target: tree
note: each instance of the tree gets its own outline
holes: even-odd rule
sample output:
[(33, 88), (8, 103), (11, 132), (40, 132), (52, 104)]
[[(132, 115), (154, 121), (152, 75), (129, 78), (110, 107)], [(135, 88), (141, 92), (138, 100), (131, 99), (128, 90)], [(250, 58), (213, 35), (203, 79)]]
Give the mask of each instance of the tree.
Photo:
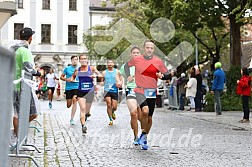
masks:
[[(92, 35), (88, 34), (84, 35), (84, 42), (88, 49), (90, 54), (94, 55), (98, 58), (105, 57), (109, 57), (118, 58), (119, 62), (124, 62), (128, 59), (127, 55), (129, 55), (129, 51), (124, 51), (130, 44), (139, 46), (141, 48), (143, 44), (144, 39), (152, 39), (150, 32), (150, 27), (149, 18), (146, 16), (145, 11), (149, 10), (149, 6), (137, 0), (131, 0), (127, 1), (121, 0), (114, 0), (115, 5), (120, 4), (119, 7), (116, 7), (116, 12), (113, 16), (114, 20), (108, 27), (95, 27), (92, 29), (101, 30), (110, 30), (113, 28), (114, 33), (113, 36), (121, 37), (126, 35), (129, 36), (133, 34), (136, 38), (137, 37), (133, 43), (126, 43), (130, 41), (123, 39), (116, 47), (104, 55), (100, 55), (95, 52), (94, 46), (97, 41), (110, 41), (109, 37), (100, 37), (97, 35)], [(156, 42), (157, 49), (156, 50), (156, 54), (161, 57), (164, 61), (168, 62), (167, 55), (179, 44), (184, 41), (189, 41), (190, 43), (194, 43), (193, 36), (189, 33), (183, 29), (177, 29), (176, 33), (172, 39), (167, 42)], [(141, 33), (134, 32), (135, 28), (130, 25), (125, 24), (124, 19), (128, 19)], [(118, 22), (123, 22), (123, 31), (119, 29), (115, 29), (115, 24), (118, 24)], [(183, 67), (181, 71), (183, 71), (188, 68), (185, 67), (192, 64), (185, 62)], [(126, 56), (117, 57), (123, 54)], [(112, 52), (116, 50), (118, 52)], [(160, 33), (164, 36), (165, 34)], [(107, 46), (102, 46), (105, 47)]]
[(225, 1), (217, 0), (217, 2), (220, 8), (222, 8), (225, 13), (228, 17), (229, 18), (230, 30), (230, 56), (231, 64), (235, 66), (240, 66), (241, 64), (241, 57), (242, 53), (241, 48), (241, 42), (240, 38), (241, 34), (241, 26), (248, 23), (248, 19), (244, 17), (247, 10), (247, 9), (251, 8), (252, 4), (252, 1), (250, 0), (231, 0)]
[[(219, 60), (221, 47), (225, 43), (225, 39), (227, 35), (226, 20), (229, 19), (230, 23), (230, 34), (231, 38), (230, 42), (231, 50), (231, 64), (239, 66), (241, 61), (240, 58), (241, 54), (240, 35), (240, 29), (241, 25), (246, 24), (247, 20), (244, 17), (245, 12), (251, 5), (251, 0), (231, 0), (227, 1), (223, 0), (205, 0), (199, 1), (177, 0), (162, 0), (158, 1), (154, 0), (141, 0), (150, 5), (150, 10), (146, 12), (152, 22), (153, 18), (162, 17), (166, 17), (170, 18), (180, 27), (191, 32), (196, 39), (204, 46), (209, 53), (211, 57), (212, 69), (215, 62)], [(196, 33), (199, 29), (203, 29), (204, 32), (207, 28), (211, 32), (211, 36), (208, 36), (208, 40), (213, 39), (215, 44), (215, 48), (209, 47)], [(224, 43), (222, 45), (223, 39)]]

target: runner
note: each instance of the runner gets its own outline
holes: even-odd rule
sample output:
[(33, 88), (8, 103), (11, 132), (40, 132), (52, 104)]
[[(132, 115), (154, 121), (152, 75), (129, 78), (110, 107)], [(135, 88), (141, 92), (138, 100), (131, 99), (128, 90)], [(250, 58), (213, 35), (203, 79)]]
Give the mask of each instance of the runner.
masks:
[[(126, 76), (130, 75), (129, 67), (135, 66), (135, 81), (137, 86), (134, 90), (136, 94), (137, 101), (140, 106), (141, 110), (141, 125), (142, 133), (138, 141), (139, 144), (143, 150), (148, 150), (147, 139), (147, 135), (151, 129), (152, 123), (152, 118), (154, 111), (156, 98), (157, 80), (158, 77), (164, 79), (168, 78), (168, 71), (161, 59), (153, 55), (154, 51), (154, 43), (150, 40), (146, 40), (144, 43), (144, 56), (137, 56), (133, 58), (125, 64), (125, 72)], [(165, 77), (159, 72), (166, 73)]]
[(56, 84), (55, 80), (59, 80), (59, 79), (54, 72), (52, 68), (50, 68), (49, 71), (50, 72), (46, 74), (46, 79), (48, 91), (49, 109), (50, 107), (50, 109), (52, 108), (52, 104), (53, 96), (55, 90)]
[(122, 83), (120, 79), (120, 75), (119, 70), (115, 69), (114, 66), (114, 61), (112, 60), (108, 60), (107, 63), (107, 70), (103, 71), (102, 74), (104, 78), (104, 95), (107, 106), (107, 112), (109, 119), (109, 125), (113, 125), (113, 120), (117, 119), (116, 118), (115, 111), (117, 110), (118, 96), (118, 87), (121, 87)]
[[(136, 145), (138, 145), (138, 120), (140, 117), (141, 110), (139, 106), (138, 108), (136, 97), (134, 90), (135, 86), (136, 88), (135, 78), (134, 80), (135, 74), (135, 67), (133, 66), (134, 67), (130, 67), (130, 76), (127, 81), (126, 96), (126, 101), (128, 108), (130, 112), (131, 119), (130, 124), (131, 122), (131, 127), (133, 131), (134, 135), (134, 140), (133, 144)], [(136, 56), (140, 56), (140, 50), (138, 47), (134, 46), (131, 50), (131, 58), (132, 58)], [(120, 71), (121, 75), (125, 76), (124, 65), (121, 66)]]
[[(80, 108), (80, 120), (82, 127), (82, 131), (83, 133), (87, 133), (87, 128), (85, 124), (86, 122), (86, 114), (90, 112), (90, 110), (94, 97), (94, 88), (93, 79), (94, 77), (95, 79), (97, 74), (98, 76), (99, 77), (103, 77), (102, 76), (98, 70), (95, 67), (91, 66), (88, 65), (88, 60), (86, 55), (80, 55), (79, 57), (79, 61), (81, 65), (78, 69), (77, 68), (72, 76), (70, 81), (73, 82), (76, 78), (78, 75), (79, 80), (77, 96), (77, 98)], [(96, 75), (94, 75), (92, 74), (95, 73)]]
[(65, 93), (66, 95), (67, 108), (70, 108), (72, 105), (71, 113), (70, 124), (72, 125), (76, 124), (74, 122), (74, 117), (76, 112), (77, 106), (77, 95), (79, 83), (75, 79), (75, 82), (70, 82), (72, 76), (77, 67), (78, 57), (76, 55), (72, 55), (74, 56), (71, 56), (71, 65), (65, 68), (60, 78), (61, 80), (66, 81)]

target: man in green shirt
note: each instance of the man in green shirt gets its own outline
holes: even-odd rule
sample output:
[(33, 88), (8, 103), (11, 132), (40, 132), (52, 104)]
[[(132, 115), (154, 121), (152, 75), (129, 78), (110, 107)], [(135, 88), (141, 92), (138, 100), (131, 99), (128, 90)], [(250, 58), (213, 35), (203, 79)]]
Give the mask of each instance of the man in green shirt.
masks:
[[(28, 48), (32, 40), (32, 36), (35, 32), (30, 28), (26, 27), (20, 30), (19, 35), (19, 39), (21, 40), (15, 40), (12, 44), (11, 49), (16, 52), (15, 53), (16, 68), (15, 71), (15, 79), (20, 79), (22, 76), (22, 70), (24, 70), (30, 73), (34, 76), (40, 76), (40, 74), (35, 68), (33, 57), (31, 52)], [(16, 136), (18, 131), (18, 118), (20, 107), (20, 101), (21, 83), (19, 83), (15, 85), (14, 96), (14, 103), (13, 101), (14, 111), (13, 124), (14, 130), (12, 135)], [(37, 117), (37, 113), (33, 97), (32, 97), (30, 105), (30, 114), (29, 121), (31, 121)]]
[[(133, 66), (131, 67), (130, 68), (130, 75), (127, 79), (126, 98), (127, 105), (129, 109), (131, 118), (131, 127), (133, 130), (134, 136), (134, 140), (133, 144), (136, 145), (138, 145), (138, 119), (140, 119), (140, 109), (138, 106), (134, 90), (135, 86), (136, 88), (135, 78), (134, 80), (135, 74), (135, 67)], [(131, 50), (131, 57), (139, 56), (141, 55), (140, 50), (138, 47), (134, 46)], [(122, 65), (120, 69), (120, 73), (125, 76), (124, 65)]]

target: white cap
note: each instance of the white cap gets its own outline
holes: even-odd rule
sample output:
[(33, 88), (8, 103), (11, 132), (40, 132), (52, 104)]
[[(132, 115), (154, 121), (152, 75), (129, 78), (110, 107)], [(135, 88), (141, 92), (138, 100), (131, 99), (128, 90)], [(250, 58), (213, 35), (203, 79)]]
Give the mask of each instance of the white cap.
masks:
[(186, 76), (185, 73), (181, 73), (181, 77), (185, 77)]

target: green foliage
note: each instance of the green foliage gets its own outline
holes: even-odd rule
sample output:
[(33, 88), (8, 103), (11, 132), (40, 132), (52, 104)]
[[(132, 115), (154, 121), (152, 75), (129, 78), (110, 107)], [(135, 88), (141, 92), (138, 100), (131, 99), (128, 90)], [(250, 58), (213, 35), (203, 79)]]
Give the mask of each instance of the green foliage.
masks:
[(237, 66), (239, 67), (235, 66), (231, 66), (229, 70), (226, 74), (226, 82), (227, 90), (227, 94), (231, 95), (236, 94), (237, 79), (238, 81), (241, 77), (241, 67)]
[[(231, 95), (225, 92), (224, 92), (221, 97), (221, 103), (222, 111), (242, 111), (242, 107), (241, 96), (234, 94)], [(209, 112), (214, 112), (214, 94), (209, 93), (206, 95), (206, 99), (207, 103), (204, 109), (204, 111)]]

